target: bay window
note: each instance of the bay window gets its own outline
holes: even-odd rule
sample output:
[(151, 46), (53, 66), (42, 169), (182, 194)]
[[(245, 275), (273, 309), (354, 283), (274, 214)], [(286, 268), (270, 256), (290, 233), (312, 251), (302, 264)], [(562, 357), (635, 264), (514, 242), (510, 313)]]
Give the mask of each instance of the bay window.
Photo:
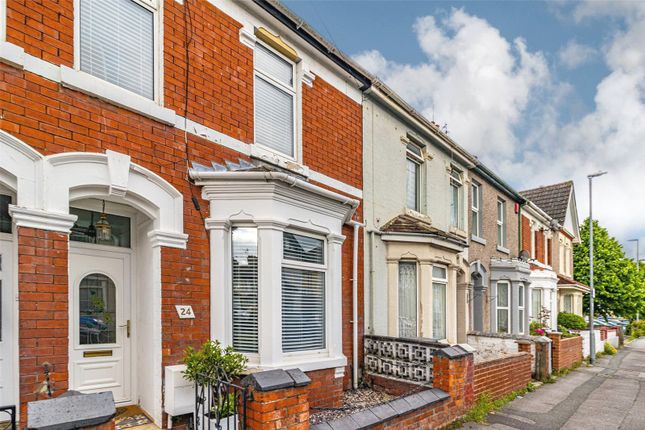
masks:
[(326, 345), (325, 336), (325, 257), (323, 240), (284, 231), (283, 236), (282, 293), (282, 346), (283, 352), (289, 352), (324, 349)]
[(563, 296), (563, 311), (567, 313), (573, 313), (573, 295), (571, 294), (567, 294)]
[(78, 67), (82, 71), (154, 101), (156, 92), (155, 83), (157, 74), (155, 70), (157, 61), (155, 29), (156, 9), (150, 5), (154, 2), (138, 0), (79, 0), (78, 45), (79, 62)]
[(295, 159), (295, 106), (296, 96), (295, 73), (295, 64), (265, 45), (257, 43), (255, 47), (254, 58), (254, 107), (255, 142), (274, 151)]
[(510, 283), (501, 281), (497, 283), (497, 332), (504, 333), (510, 333)]
[(417, 337), (417, 291), (418, 287), (417, 280), (417, 266), (416, 262), (405, 262), (399, 262), (399, 283), (398, 287), (399, 313), (399, 337)]
[(232, 295), (233, 299), (232, 306), (232, 344), (237, 351), (251, 353), (258, 353), (258, 250), (257, 229), (253, 227), (237, 227), (232, 229)]
[(440, 266), (433, 266), (432, 271), (432, 334), (433, 338), (441, 340), (447, 338), (446, 329), (446, 292), (448, 280), (447, 277), (447, 268)]
[(542, 289), (531, 289), (531, 304), (532, 314), (531, 316), (533, 321), (539, 321), (541, 311), (542, 307)]

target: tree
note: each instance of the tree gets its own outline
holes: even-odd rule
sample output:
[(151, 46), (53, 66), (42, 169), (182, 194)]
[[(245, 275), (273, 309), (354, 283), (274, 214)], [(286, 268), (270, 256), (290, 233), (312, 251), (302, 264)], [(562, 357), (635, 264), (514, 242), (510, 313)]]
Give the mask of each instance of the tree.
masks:
[[(644, 272), (639, 273), (635, 263), (626, 257), (621, 245), (616, 239), (610, 236), (607, 230), (594, 221), (594, 280), (596, 293), (595, 300), (595, 313), (606, 317), (612, 315), (634, 318), (637, 312), (643, 313), (645, 309), (645, 287)], [(574, 276), (576, 280), (589, 285), (589, 220), (587, 219), (581, 227), (581, 243), (574, 248)], [(589, 299), (585, 296), (585, 312), (588, 312)]]

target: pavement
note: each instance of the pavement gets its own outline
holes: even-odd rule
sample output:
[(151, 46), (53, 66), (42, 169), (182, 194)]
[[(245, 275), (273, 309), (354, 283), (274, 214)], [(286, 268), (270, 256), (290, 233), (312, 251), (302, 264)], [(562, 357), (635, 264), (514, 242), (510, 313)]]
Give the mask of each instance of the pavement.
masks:
[(535, 391), (513, 401), (500, 410), (488, 415), (486, 424), (467, 423), (462, 429), (475, 430), (553, 430), (557, 429), (576, 430), (645, 430), (645, 338), (640, 338), (624, 347), (614, 356), (609, 356), (599, 359), (594, 366), (580, 368), (559, 379), (554, 384), (545, 384)]

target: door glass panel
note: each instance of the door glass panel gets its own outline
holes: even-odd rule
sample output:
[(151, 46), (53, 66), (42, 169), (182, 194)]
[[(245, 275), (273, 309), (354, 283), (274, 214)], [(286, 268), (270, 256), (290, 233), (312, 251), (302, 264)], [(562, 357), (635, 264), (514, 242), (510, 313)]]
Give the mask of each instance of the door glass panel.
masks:
[(116, 343), (116, 288), (114, 282), (108, 277), (102, 274), (90, 274), (81, 281), (79, 288), (79, 311), (80, 319), (79, 324), (80, 344), (84, 345), (107, 344)]
[(111, 227), (110, 240), (102, 240), (97, 237), (96, 224), (99, 220), (101, 215), (99, 212), (70, 207), (70, 214), (78, 216), (77, 220), (71, 230), (70, 239), (72, 241), (130, 248), (131, 236), (130, 218), (107, 213), (107, 220)]

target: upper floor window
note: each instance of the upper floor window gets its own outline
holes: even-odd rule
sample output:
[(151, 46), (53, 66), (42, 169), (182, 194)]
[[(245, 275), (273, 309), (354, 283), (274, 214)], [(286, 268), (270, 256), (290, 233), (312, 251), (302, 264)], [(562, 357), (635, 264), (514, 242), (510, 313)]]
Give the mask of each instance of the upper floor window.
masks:
[(155, 99), (155, 11), (147, 2), (139, 0), (80, 0), (79, 40), (80, 70), (111, 83), (150, 99)]
[(255, 127), (255, 142), (290, 157), (295, 158), (295, 107), (296, 97), (295, 74), (295, 64), (264, 45), (257, 43), (255, 48), (254, 61), (255, 75), (254, 79)]
[(416, 211), (420, 211), (420, 203), (421, 165), (423, 162), (423, 158), (421, 148), (413, 144), (408, 144), (406, 151), (406, 207)]
[(498, 199), (497, 204), (497, 242), (499, 246), (506, 247), (506, 228), (505, 226), (506, 222), (505, 217), (506, 219), (506, 209), (504, 200)]
[(453, 167), (450, 172), (450, 225), (458, 228), (462, 228), (461, 215), (462, 176), (460, 172)]
[(471, 234), (480, 238), (482, 234), (481, 218), (482, 214), (481, 209), (481, 188), (479, 184), (473, 182), (471, 188), (472, 188), (471, 223)]

